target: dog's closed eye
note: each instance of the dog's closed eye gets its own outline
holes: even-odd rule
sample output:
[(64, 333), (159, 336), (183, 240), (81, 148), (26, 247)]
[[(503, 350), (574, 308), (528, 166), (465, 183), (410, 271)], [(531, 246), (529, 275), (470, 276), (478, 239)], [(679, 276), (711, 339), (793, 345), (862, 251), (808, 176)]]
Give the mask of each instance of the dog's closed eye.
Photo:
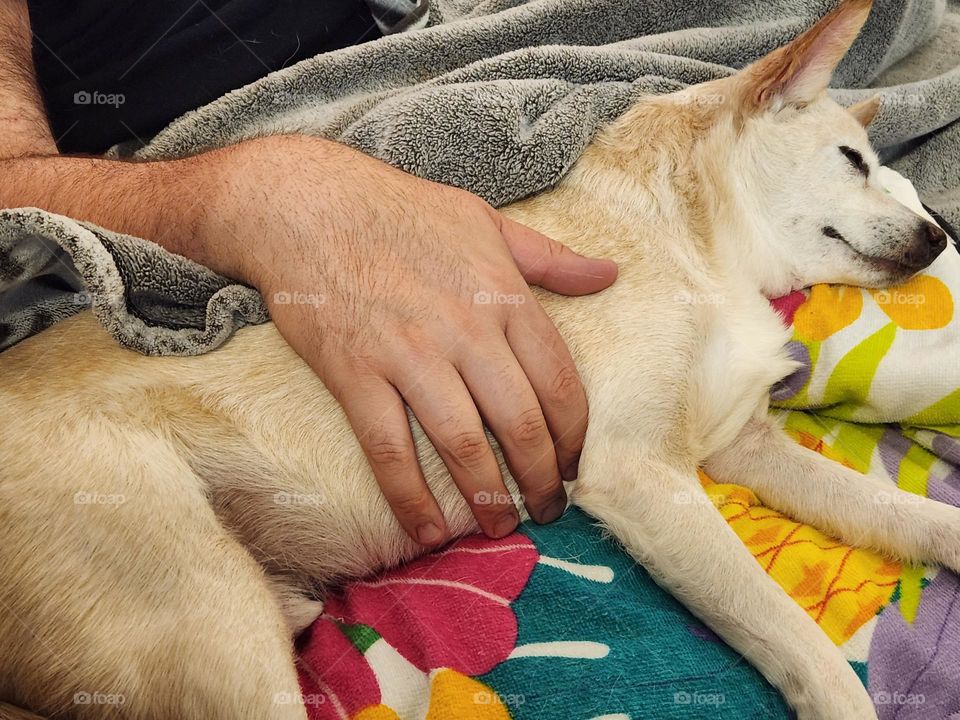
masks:
[(840, 152), (844, 155), (857, 171), (865, 177), (869, 177), (870, 169), (860, 152), (848, 146), (840, 146), (839, 148)]

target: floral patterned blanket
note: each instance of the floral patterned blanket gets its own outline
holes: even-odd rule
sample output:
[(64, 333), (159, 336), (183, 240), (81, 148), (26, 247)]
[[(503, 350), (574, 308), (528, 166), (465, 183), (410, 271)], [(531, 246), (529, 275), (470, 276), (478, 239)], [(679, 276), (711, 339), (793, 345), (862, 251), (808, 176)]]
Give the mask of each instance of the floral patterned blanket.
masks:
[[(326, 603), (324, 614), (299, 640), (302, 695), (312, 720), (627, 720), (685, 718), (787, 718), (788, 711), (779, 695), (757, 672), (651, 580), (647, 573), (600, 533), (582, 513), (571, 509), (557, 523), (541, 527), (527, 524), (501, 541), (476, 536), (375, 579), (353, 583)], [(917, 494), (960, 506), (960, 324), (954, 302), (960, 295), (960, 254), (951, 246), (929, 270), (900, 287), (879, 291), (821, 286), (773, 302), (795, 331), (790, 349), (805, 365), (774, 390), (775, 412), (790, 435), (812, 450)], [(882, 720), (960, 719), (960, 580), (948, 571), (904, 565), (867, 550), (851, 547), (765, 507), (746, 489), (701, 477), (708, 496), (766, 570), (822, 627), (864, 679)], [(920, 207), (910, 185), (891, 172), (885, 176), (886, 187), (905, 203)], [(898, 501), (893, 494), (876, 497), (878, 503)]]

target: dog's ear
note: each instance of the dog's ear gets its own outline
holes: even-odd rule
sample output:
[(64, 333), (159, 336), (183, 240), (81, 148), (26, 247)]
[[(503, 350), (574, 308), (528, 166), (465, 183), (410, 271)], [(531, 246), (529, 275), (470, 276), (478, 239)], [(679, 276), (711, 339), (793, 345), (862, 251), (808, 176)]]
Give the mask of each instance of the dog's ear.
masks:
[(876, 95), (866, 100), (859, 102), (847, 109), (864, 128), (868, 127), (875, 117), (879, 110), (881, 103), (881, 99), (880, 95)]
[(870, 13), (873, 0), (843, 0), (838, 7), (789, 44), (776, 50), (747, 67), (740, 74), (744, 94), (742, 100), (747, 109), (757, 111), (778, 110), (787, 105), (804, 105), (816, 99), (829, 85), (833, 72), (856, 38)]

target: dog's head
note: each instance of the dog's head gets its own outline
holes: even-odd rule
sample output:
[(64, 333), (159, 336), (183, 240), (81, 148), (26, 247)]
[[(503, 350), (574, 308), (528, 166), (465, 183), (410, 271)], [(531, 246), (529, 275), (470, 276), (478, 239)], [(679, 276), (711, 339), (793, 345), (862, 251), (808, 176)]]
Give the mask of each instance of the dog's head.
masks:
[(871, 0), (844, 0), (839, 7), (794, 41), (764, 57), (728, 79), (694, 87), (680, 94), (685, 103), (699, 96), (705, 106), (711, 97), (717, 98), (713, 124), (727, 127), (726, 135), (714, 133), (713, 156), (723, 163), (728, 194), (736, 195), (736, 213), (748, 215), (753, 248), (740, 247), (742, 252), (754, 251), (754, 262), (768, 265), (754, 268), (766, 288), (777, 291), (824, 282), (846, 283), (869, 287), (897, 284), (929, 265), (947, 245), (946, 233), (888, 195), (878, 178), (879, 162), (864, 130), (878, 111), (879, 99), (868, 100), (845, 110), (825, 93), (835, 68), (851, 46), (870, 13)]

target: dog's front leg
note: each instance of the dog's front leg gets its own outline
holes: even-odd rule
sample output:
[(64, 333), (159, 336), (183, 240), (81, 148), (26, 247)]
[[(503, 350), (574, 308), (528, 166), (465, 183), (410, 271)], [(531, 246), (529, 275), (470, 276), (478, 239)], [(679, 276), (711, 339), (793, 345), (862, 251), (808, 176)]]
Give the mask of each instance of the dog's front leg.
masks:
[(733, 444), (709, 458), (705, 469), (715, 480), (743, 485), (754, 491), (764, 504), (821, 530), (851, 545), (873, 548), (887, 555), (911, 562), (934, 562), (960, 573), (960, 509), (900, 490), (890, 482), (859, 473), (795, 443), (765, 414), (748, 423)]
[(802, 720), (876, 720), (873, 703), (856, 674), (815, 622), (766, 574), (705, 495), (692, 466), (683, 470), (654, 462), (623, 462), (623, 457), (611, 454), (611, 463), (591, 464), (574, 490), (574, 502), (602, 523), (660, 584), (753, 664), (783, 695)]

